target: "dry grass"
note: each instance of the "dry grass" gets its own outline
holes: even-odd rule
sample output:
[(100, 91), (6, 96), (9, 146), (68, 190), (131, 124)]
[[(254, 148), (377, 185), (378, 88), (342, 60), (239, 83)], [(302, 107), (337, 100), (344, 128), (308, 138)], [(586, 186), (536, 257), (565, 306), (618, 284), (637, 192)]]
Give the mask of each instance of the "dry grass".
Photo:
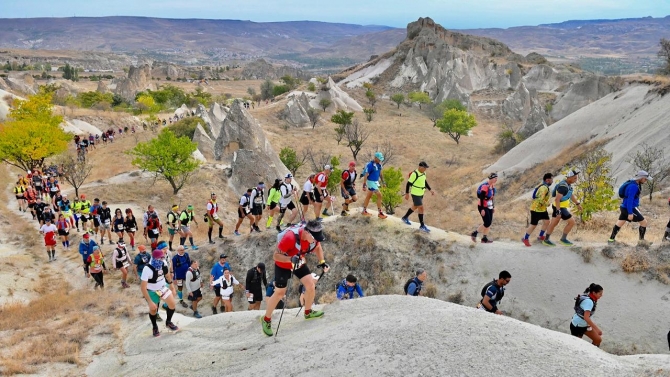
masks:
[(647, 270), (650, 266), (650, 261), (648, 255), (639, 251), (640, 250), (636, 250), (626, 254), (623, 258), (621, 262), (621, 266), (623, 270), (628, 273), (637, 272), (641, 272)]

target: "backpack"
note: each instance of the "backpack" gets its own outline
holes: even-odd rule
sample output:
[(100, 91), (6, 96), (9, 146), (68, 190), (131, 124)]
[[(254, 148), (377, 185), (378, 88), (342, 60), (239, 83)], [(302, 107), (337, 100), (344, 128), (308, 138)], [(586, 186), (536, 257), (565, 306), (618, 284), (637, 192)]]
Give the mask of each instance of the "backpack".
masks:
[(421, 289), (421, 285), (414, 280), (417, 278), (410, 278), (405, 284), (403, 288), (405, 294), (407, 295), (409, 286), (412, 282), (415, 282), (417, 285), (417, 294), (419, 293)]
[(346, 282), (346, 279), (343, 279), (343, 280), (337, 283), (335, 289), (336, 291), (340, 289), (338, 288), (345, 286)]
[(168, 267), (163, 262), (162, 268), (160, 272), (149, 263), (145, 265), (145, 267), (149, 267), (153, 274), (151, 278), (149, 280), (148, 278), (148, 283), (154, 284), (157, 283), (159, 278), (163, 277), (168, 274)]
[[(532, 199), (536, 199), (538, 198), (537, 195), (538, 190), (544, 185), (548, 187), (550, 186), (545, 184), (546, 183), (541, 183), (541, 184), (537, 186), (534, 190), (532, 194)], [(549, 193), (549, 189), (547, 192), (547, 196)]]
[(619, 198), (625, 198), (625, 194), (628, 186), (632, 183), (636, 183), (635, 182), (634, 180), (628, 180), (621, 185), (618, 191)]
[[(169, 211), (166, 216), (166, 217), (168, 224), (173, 225), (177, 223), (179, 219), (179, 217), (177, 213), (173, 211)], [(173, 221), (170, 220), (171, 215), (173, 217)]]
[[(481, 292), (481, 296), (483, 299), (485, 295), (489, 288), (496, 283), (496, 279), (493, 279), (492, 281), (488, 283), (482, 288)], [(495, 298), (496, 303), (502, 302), (501, 301), (504, 296), (504, 287), (503, 289), (502, 287), (498, 289), (498, 292)]]
[[(361, 173), (360, 174), (359, 179), (364, 179), (362, 178), (368, 174), (368, 167), (369, 163), (365, 165)], [(369, 161), (372, 162), (374, 161)]]
[(300, 234), (300, 230), (304, 230), (304, 225), (293, 225), (289, 227), (278, 233), (277, 238), (277, 244), (279, 244), (284, 236), (285, 235), (286, 235), (288, 231), (290, 231), (294, 233), (296, 238), (296, 246), (295, 244), (296, 249), (301, 250)]
[[(579, 294), (575, 299), (574, 298), (575, 302), (574, 308), (575, 312), (579, 317), (583, 319), (585, 310), (580, 307), (581, 303), (586, 299), (591, 299), (588, 294)], [(597, 305), (597, 301), (593, 300), (594, 305), (591, 311), (591, 317), (595, 313)]]
[(487, 199), (487, 195), (493, 192), (490, 189), (486, 192), (482, 191), (482, 188), (485, 186), (489, 186), (488, 182), (484, 182), (478, 187), (477, 192), (477, 198), (482, 199), (482, 200)]

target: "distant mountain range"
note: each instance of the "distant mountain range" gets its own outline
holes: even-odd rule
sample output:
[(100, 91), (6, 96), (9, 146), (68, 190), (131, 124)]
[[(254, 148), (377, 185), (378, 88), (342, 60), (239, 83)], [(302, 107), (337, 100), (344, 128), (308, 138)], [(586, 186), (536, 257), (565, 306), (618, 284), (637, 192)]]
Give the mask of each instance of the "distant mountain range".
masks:
[[(396, 47), (406, 36), (406, 30), (382, 26), (371, 26), (305, 21), (261, 23), (235, 20), (171, 19), (137, 17), (108, 17), (90, 18), (77, 17), (73, 18), (40, 18), (0, 19), (0, 48), (52, 50), (78, 50), (126, 53), (182, 63), (207, 63), (254, 59), (261, 57), (296, 62), (315, 68), (331, 66), (344, 66), (366, 60), (372, 55), (384, 53)], [(661, 37), (670, 37), (670, 16), (663, 18), (640, 18), (634, 19), (570, 21), (554, 24), (514, 27), (506, 29), (482, 29), (458, 30), (464, 33), (494, 38), (506, 44), (516, 52), (526, 54), (533, 51), (553, 57), (642, 58), (655, 57)]]

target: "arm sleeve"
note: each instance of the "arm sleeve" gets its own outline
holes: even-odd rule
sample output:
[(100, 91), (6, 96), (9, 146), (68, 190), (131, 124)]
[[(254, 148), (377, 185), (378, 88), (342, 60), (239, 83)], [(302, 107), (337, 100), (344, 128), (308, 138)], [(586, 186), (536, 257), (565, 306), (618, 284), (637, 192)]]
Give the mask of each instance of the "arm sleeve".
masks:
[(364, 297), (363, 291), (362, 290), (359, 284), (356, 284), (355, 288), (357, 293), (359, 296), (360, 297)]
[(191, 287), (191, 280), (193, 279), (193, 275), (191, 271), (189, 270), (188, 270), (185, 277), (185, 284), (187, 296), (188, 294), (188, 293), (192, 292)]
[(248, 271), (247, 274), (245, 283), (246, 283), (245, 285), (247, 288), (251, 286), (251, 282), (253, 279), (254, 270), (252, 269)]
[(338, 300), (342, 300), (343, 297), (345, 293), (345, 288), (343, 286), (339, 285), (337, 289), (336, 295)]
[(411, 184), (409, 180), (408, 180), (406, 184), (405, 192), (406, 194), (410, 192)]
[(625, 198), (623, 203), (629, 215), (633, 213), (635, 205), (635, 197), (638, 193), (639, 188), (638, 183), (634, 182), (629, 184), (626, 188)]
[(425, 184), (427, 186), (425, 186), (427, 190), (429, 190), (430, 192), (431, 188), (427, 180), (426, 179)]
[(85, 264), (84, 265), (84, 269), (86, 273), (89, 273), (89, 266), (91, 262), (91, 257), (89, 256), (86, 260)]
[(414, 281), (409, 284), (407, 294), (410, 295), (414, 295), (417, 289), (417, 286), (415, 282)]

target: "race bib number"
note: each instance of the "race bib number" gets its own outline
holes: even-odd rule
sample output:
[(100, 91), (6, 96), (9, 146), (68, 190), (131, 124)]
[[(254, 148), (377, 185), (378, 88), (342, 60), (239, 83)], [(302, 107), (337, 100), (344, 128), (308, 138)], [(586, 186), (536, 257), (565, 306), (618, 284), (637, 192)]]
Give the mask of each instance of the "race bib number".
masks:
[(493, 207), (493, 202), (492, 200), (488, 200), (487, 203), (487, 207), (490, 209), (494, 208)]
[(136, 228), (132, 227), (127, 231), (132, 232), (136, 232)]
[(111, 220), (108, 219), (104, 221), (104, 223), (107, 227), (108, 226), (111, 224)]
[(215, 213), (212, 217), (214, 220), (219, 220), (219, 218), (218, 214)]
[(254, 199), (254, 203), (257, 204), (262, 204), (262, 198), (258, 197), (257, 197)]
[(160, 234), (159, 233), (159, 230), (157, 229), (152, 229), (151, 232), (156, 235)]
[(127, 260), (125, 261), (124, 261), (122, 265), (123, 265), (124, 268), (128, 268), (130, 265), (130, 264)]
[(168, 288), (170, 287), (165, 286), (158, 291), (154, 291), (159, 295), (160, 298), (164, 300), (171, 296), (172, 291)]

